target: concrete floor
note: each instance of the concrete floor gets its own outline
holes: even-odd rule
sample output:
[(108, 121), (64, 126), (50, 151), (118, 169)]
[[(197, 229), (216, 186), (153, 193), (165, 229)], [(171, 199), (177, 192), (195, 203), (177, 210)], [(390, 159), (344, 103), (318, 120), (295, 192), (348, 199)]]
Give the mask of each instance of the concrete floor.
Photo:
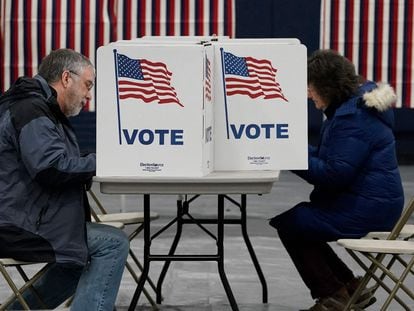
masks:
[[(225, 225), (225, 270), (240, 311), (292, 311), (310, 307), (314, 303), (277, 236), (276, 232), (267, 224), (267, 219), (288, 209), (300, 201), (307, 200), (311, 187), (291, 173), (283, 171), (270, 194), (248, 197), (248, 229), (250, 237), (268, 284), (268, 304), (261, 304), (261, 289), (259, 281), (240, 233), (240, 228), (236, 225)], [(217, 271), (217, 265), (213, 262), (172, 262), (163, 285), (163, 303), (157, 306), (159, 310), (178, 311), (218, 311), (231, 310)], [(198, 250), (202, 253), (215, 252), (215, 242), (201, 230), (193, 225), (186, 225), (177, 252), (184, 253), (189, 250)], [(151, 229), (153, 233), (164, 224), (168, 223), (176, 214), (175, 204), (176, 196), (153, 196), (152, 201), (152, 211), (157, 212), (161, 217), (153, 222)], [(142, 210), (142, 196), (98, 195), (109, 211), (131, 211)], [(126, 270), (120, 289), (116, 305), (118, 310), (127, 310), (133, 294), (136, 284)], [(203, 196), (192, 203), (190, 211), (193, 216), (214, 216), (216, 212), (214, 196)], [(414, 195), (414, 166), (400, 166), (407, 200)], [(153, 242), (152, 253), (167, 251), (174, 235), (174, 227), (167, 231)], [(362, 273), (360, 269), (343, 249), (331, 244), (357, 274)], [(150, 277), (156, 282), (161, 266), (161, 262), (152, 262), (150, 268)], [(136, 310), (153, 310), (146, 298), (141, 294)], [(131, 244), (135, 254), (141, 255), (143, 243), (142, 238), (135, 238)], [(237, 207), (226, 202), (225, 217), (239, 216)], [(379, 302), (366, 310), (378, 310), (385, 293), (377, 292)], [(0, 283), (0, 302), (7, 294), (3, 279)], [(405, 296), (405, 300), (414, 310), (414, 302)], [(389, 310), (402, 310), (399, 305), (393, 304)], [(409, 284), (414, 288), (414, 278)], [(208, 226), (214, 232), (216, 226)], [(95, 192), (99, 194), (99, 189), (95, 186)]]

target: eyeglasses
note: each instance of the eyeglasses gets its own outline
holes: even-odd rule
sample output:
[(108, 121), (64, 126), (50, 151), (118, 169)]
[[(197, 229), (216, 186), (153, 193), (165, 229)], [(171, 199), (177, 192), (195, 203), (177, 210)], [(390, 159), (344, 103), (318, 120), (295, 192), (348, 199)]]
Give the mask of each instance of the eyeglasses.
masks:
[[(94, 84), (95, 83), (90, 80), (87, 80), (84, 82), (86, 87), (88, 90), (89, 91), (93, 88)], [(81, 75), (74, 71), (70, 70), (68, 70), (69, 72), (70, 73), (75, 75), (79, 77), (80, 78), (82, 78)]]

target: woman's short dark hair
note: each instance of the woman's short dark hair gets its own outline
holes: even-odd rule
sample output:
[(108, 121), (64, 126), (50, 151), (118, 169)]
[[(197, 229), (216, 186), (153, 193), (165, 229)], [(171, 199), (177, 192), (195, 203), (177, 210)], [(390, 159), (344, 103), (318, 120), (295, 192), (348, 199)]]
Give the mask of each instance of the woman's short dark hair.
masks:
[(346, 58), (332, 50), (316, 50), (308, 59), (308, 85), (312, 84), (318, 94), (329, 104), (340, 104), (356, 93), (361, 78), (356, 74), (354, 64)]

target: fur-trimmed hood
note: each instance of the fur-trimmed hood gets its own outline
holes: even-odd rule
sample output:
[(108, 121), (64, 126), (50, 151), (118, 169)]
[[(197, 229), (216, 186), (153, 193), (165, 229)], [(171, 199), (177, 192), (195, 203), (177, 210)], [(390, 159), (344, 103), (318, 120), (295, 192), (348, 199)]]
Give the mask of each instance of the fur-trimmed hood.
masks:
[(377, 87), (371, 91), (363, 94), (363, 98), (366, 106), (372, 108), (374, 108), (381, 112), (385, 111), (390, 108), (391, 108), (393, 104), (397, 101), (397, 96), (391, 86), (387, 84), (383, 83), (378, 83)]
[(383, 123), (392, 128), (394, 127), (394, 113), (391, 105), (396, 102), (397, 98), (392, 87), (387, 84), (379, 83), (378, 84), (372, 81), (367, 81), (360, 86), (356, 95), (352, 97), (337, 108), (335, 112), (335, 116), (339, 116), (344, 115), (358, 113), (358, 111), (365, 111), (379, 119)]

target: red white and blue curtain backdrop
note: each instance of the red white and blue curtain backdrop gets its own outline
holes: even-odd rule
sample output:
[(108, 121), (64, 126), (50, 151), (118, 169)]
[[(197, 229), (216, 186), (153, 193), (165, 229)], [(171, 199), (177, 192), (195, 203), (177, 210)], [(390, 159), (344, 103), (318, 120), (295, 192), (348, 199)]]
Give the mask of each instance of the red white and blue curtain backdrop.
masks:
[[(0, 93), (5, 91), (20, 75), (33, 76), (36, 72), (41, 59), (52, 50), (59, 48), (71, 48), (85, 55), (95, 62), (95, 54), (98, 47), (117, 40), (141, 37), (145, 35), (224, 35), (233, 37), (235, 33), (235, 0), (0, 0)], [(88, 110), (95, 111), (94, 102), (90, 102)]]
[(336, 50), (350, 59), (356, 66), (359, 73), (365, 77), (372, 80), (390, 83), (394, 88), (399, 98), (396, 107), (414, 108), (414, 0), (322, 0), (321, 7), (321, 15), (320, 48), (327, 48)]

